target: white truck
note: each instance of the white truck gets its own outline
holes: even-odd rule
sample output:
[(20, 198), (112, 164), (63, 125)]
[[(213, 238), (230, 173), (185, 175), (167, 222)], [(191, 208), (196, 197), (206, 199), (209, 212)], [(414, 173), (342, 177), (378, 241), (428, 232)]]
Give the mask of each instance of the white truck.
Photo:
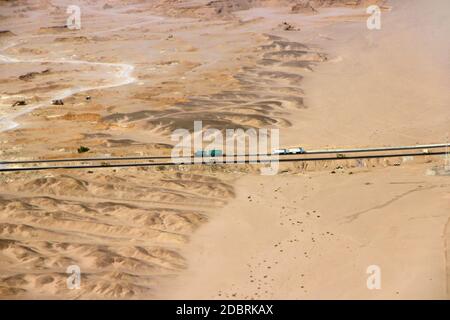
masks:
[(288, 153), (291, 154), (303, 154), (307, 152), (302, 147), (298, 147), (296, 148), (292, 148), (288, 149)]
[(306, 153), (305, 149), (301, 147), (295, 147), (297, 148), (281, 149), (277, 149), (273, 150), (272, 154), (279, 155), (296, 154), (302, 154)]

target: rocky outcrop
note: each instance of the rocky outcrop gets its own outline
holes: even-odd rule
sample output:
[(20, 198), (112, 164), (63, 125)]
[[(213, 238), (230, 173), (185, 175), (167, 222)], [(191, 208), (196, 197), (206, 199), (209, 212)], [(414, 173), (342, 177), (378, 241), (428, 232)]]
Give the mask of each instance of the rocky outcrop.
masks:
[(9, 30), (0, 30), (0, 38), (4, 37), (8, 37), (15, 36), (15, 34)]

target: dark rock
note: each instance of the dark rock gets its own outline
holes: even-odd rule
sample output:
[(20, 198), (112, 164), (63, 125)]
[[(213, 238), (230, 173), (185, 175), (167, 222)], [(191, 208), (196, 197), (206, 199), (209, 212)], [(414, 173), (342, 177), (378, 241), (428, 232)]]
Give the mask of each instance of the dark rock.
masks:
[(24, 100), (19, 100), (15, 102), (14, 103), (12, 106), (13, 107), (18, 106), (22, 106), (27, 105), (27, 102)]
[(57, 100), (52, 100), (52, 104), (55, 105), (64, 105), (64, 103), (62, 99), (55, 99)]

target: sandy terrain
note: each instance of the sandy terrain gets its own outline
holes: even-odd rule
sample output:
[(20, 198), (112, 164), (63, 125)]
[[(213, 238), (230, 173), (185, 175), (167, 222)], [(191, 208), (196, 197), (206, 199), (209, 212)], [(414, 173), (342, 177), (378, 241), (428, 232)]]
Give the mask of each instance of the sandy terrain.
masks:
[[(205, 128), (280, 128), (282, 146), (329, 147), (355, 147), (445, 142), (450, 120), (448, 86), (448, 2), (437, 0), (432, 5), (416, 0), (407, 5), (391, 0), (383, 13), (383, 28), (378, 31), (366, 30), (364, 6), (377, 1), (356, 1), (356, 5), (345, 5), (346, 1), (313, 1), (293, 9), (292, 1), (134, 1), (82, 2), (82, 30), (65, 29), (67, 1), (0, 1), (0, 125), (0, 159), (75, 158), (81, 144), (92, 149), (85, 156), (170, 155), (172, 144), (169, 133), (178, 128), (192, 129), (194, 120), (203, 120)], [(0, 174), (0, 298), (116, 299), (169, 298), (448, 298), (450, 285), (450, 228), (450, 188), (448, 176), (431, 175), (432, 169), (443, 164), (443, 158), (420, 158), (354, 162), (317, 162), (306, 165), (284, 165), (276, 177), (262, 177), (255, 166), (209, 166), (84, 170)], [(382, 267), (382, 290), (367, 290), (365, 269), (372, 264)], [(66, 267), (79, 264), (82, 272), (81, 290), (68, 290)], [(52, 105), (52, 99), (64, 99), (64, 105)], [(11, 105), (25, 99), (26, 105)], [(294, 29), (288, 32), (285, 21)]]
[[(449, 212), (450, 186), (448, 177), (426, 176), (423, 164), (401, 167), (390, 167), (365, 170), (344, 168), (331, 175), (330, 171), (306, 173), (289, 172), (275, 177), (246, 176), (239, 180), (236, 186), (237, 197), (196, 234), (184, 254), (188, 259), (189, 268), (183, 276), (174, 283), (165, 287), (162, 297), (192, 299), (448, 299), (448, 276)], [(368, 290), (366, 284), (368, 276), (366, 270), (371, 264), (381, 267), (381, 290)]]
[[(431, 165), (421, 164), (359, 171), (345, 166), (335, 174), (329, 174), (338, 164), (334, 164), (326, 172), (287, 174), (275, 177), (245, 176), (236, 185), (237, 198), (196, 235), (186, 250), (190, 267), (182, 279), (167, 287), (161, 297), (207, 299), (333, 299), (337, 298), (364, 299), (445, 299), (450, 296), (448, 253), (450, 205), (449, 177), (426, 176)], [(303, 81), (306, 109), (290, 118), (295, 125), (283, 130), (282, 139), (291, 146), (301, 137), (307, 137), (305, 144), (312, 142), (330, 146), (363, 144), (368, 141), (380, 145), (415, 143), (445, 137), (449, 127), (448, 88), (448, 46), (438, 33), (431, 42), (427, 35), (444, 16), (439, 14), (419, 17), (422, 24), (416, 25), (412, 19), (418, 17), (417, 7), (401, 7), (383, 22), (386, 27), (374, 36), (361, 32), (361, 27), (355, 24), (327, 26), (304, 31), (312, 40), (306, 42), (328, 49), (331, 62), (319, 64)], [(383, 275), (382, 290), (368, 290), (366, 268), (371, 265), (379, 265)], [(402, 26), (401, 32), (393, 32), (392, 28)], [(430, 65), (431, 58), (440, 63)], [(417, 42), (424, 44), (417, 49)]]

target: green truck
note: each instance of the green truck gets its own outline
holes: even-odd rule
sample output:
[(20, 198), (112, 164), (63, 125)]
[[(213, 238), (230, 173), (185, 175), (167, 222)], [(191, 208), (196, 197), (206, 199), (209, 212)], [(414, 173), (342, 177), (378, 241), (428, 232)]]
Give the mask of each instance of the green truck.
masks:
[(223, 153), (222, 151), (217, 149), (212, 149), (214, 150), (200, 150), (195, 152), (194, 156), (197, 157), (219, 157), (223, 155)]

